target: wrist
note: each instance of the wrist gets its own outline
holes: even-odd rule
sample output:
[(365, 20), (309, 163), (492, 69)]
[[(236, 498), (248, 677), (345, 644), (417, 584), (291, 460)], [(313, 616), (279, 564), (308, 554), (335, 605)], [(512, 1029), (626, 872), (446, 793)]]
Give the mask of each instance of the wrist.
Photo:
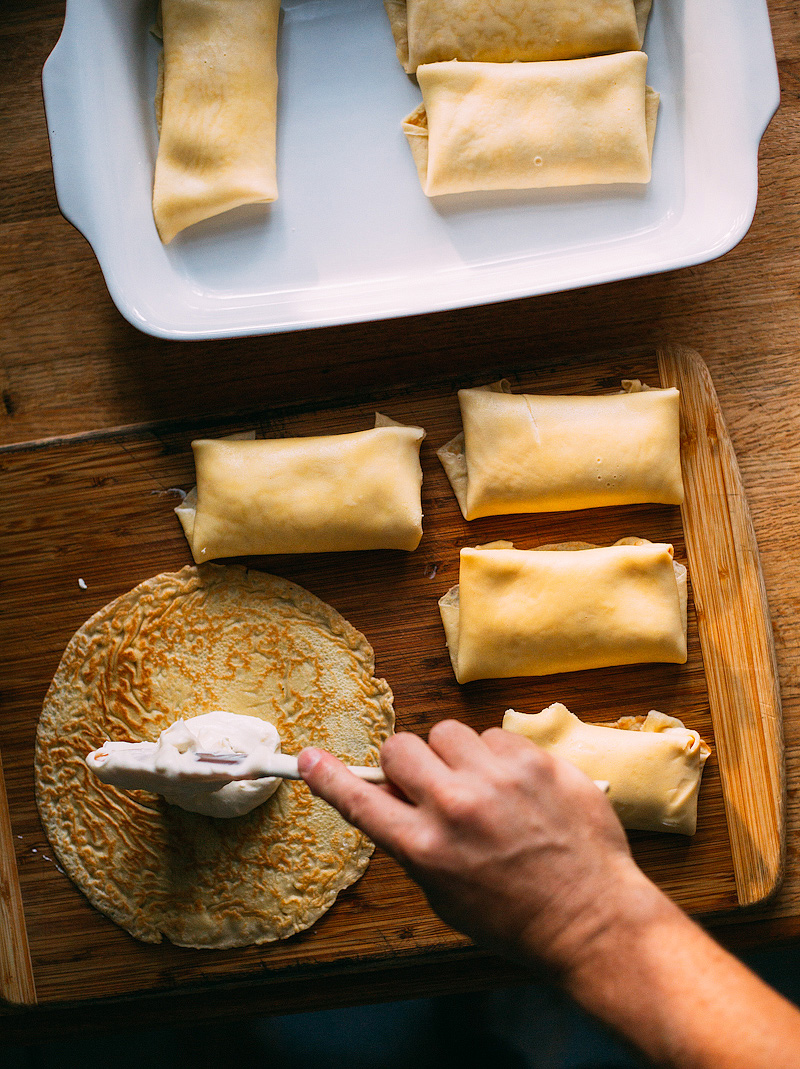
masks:
[(748, 1069), (796, 1065), (800, 1023), (797, 1011), (719, 946), (641, 873), (621, 883), (609, 884), (609, 893), (623, 908), (612, 908), (603, 923), (598, 922), (580, 945), (572, 944), (563, 959), (558, 983), (581, 1006), (658, 1065), (684, 1069)]
[(661, 1064), (695, 1065), (670, 1057), (685, 1042), (678, 1024), (682, 1007), (686, 1002), (686, 982), (707, 958), (707, 946), (697, 947), (708, 939), (688, 916), (635, 867), (616, 882), (609, 881), (605, 904), (578, 939), (571, 939), (561, 958), (557, 984), (583, 1008)]
[(669, 925), (689, 923), (682, 911), (663, 894), (630, 858), (619, 858), (615, 871), (606, 871), (601, 886), (587, 889), (582, 902), (574, 903), (571, 920), (549, 940), (544, 957), (560, 986), (588, 1008), (588, 1004), (600, 993), (595, 990), (606, 980), (612, 982), (623, 971), (640, 969), (645, 959), (644, 950), (651, 944), (658, 945), (662, 940), (656, 933)]

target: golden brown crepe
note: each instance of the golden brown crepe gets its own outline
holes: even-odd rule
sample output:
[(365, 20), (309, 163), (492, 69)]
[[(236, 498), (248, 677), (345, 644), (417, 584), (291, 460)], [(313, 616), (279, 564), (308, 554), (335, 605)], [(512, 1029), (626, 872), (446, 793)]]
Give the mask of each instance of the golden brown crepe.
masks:
[(153, 191), (153, 213), (161, 240), (166, 244), (186, 227), (241, 205), (275, 201), (278, 195), (276, 173), (277, 41), (280, 0), (162, 0), (163, 57), (156, 107), (160, 136)]
[(680, 720), (652, 710), (644, 717), (627, 717), (609, 725), (592, 725), (583, 722), (559, 702), (536, 714), (524, 714), (509, 708), (503, 719), (503, 729), (526, 736), (541, 747), (571, 762), (591, 778), (609, 782), (609, 798), (624, 827), (634, 830), (671, 832), (693, 836), (697, 825), (697, 801), (703, 767), (711, 751), (697, 732), (686, 728)]
[(132, 742), (154, 740), (169, 723), (218, 709), (268, 720), (276, 726), (286, 753), (295, 754), (310, 743), (327, 748), (354, 764), (378, 764), (379, 747), (393, 729), (392, 695), (386, 681), (374, 678), (374, 654), (366, 639), (328, 605), (293, 583), (255, 571), (211, 564), (158, 575), (116, 599), (89, 619), (69, 642), (46, 698), (37, 733), (35, 764), (37, 800), (42, 823), (65, 871), (95, 906), (141, 941), (158, 943), (164, 937), (181, 946), (223, 948), (278, 940), (308, 927), (332, 905), (338, 893), (361, 876), (374, 846), (301, 783), (285, 781), (263, 805), (244, 816), (221, 820), (188, 812), (144, 791), (127, 792), (104, 784), (88, 770), (83, 758), (107, 739)]
[(484, 190), (519, 189), (596, 184), (649, 182), (659, 96), (645, 84), (647, 57), (641, 50), (583, 59), (536, 63), (486, 63), (451, 61), (421, 65), (416, 71), (424, 101), (402, 123), (424, 191), (428, 196)]
[(496, 0), (492, 4), (482, 0), (385, 0), (399, 59), (406, 71), (412, 74), (420, 64), (451, 60), (500, 62), (561, 60), (638, 49), (642, 45), (652, 0), (538, 0), (526, 4), (515, 0)]
[(629, 537), (607, 548), (575, 543), (519, 551), (506, 541), (461, 550), (459, 583), (444, 595), (439, 605), (452, 665), (459, 684), (479, 679), (549, 674), (610, 666), (650, 662), (686, 663), (686, 568), (673, 560), (673, 546)]
[(422, 536), (420, 444), (425, 435), (423, 428), (402, 425), (378, 413), (372, 430), (330, 436), (240, 441), (226, 439), (193, 441), (198, 486), (176, 510), (196, 562), (245, 555), (377, 549), (415, 550)]
[(683, 501), (680, 451), (679, 390), (643, 388), (638, 380), (624, 380), (622, 394), (583, 396), (557, 396), (512, 394), (506, 379), (487, 387), (458, 391), (464, 431), (437, 451), (466, 519), (513, 513), (558, 511), (648, 502), (678, 504)]

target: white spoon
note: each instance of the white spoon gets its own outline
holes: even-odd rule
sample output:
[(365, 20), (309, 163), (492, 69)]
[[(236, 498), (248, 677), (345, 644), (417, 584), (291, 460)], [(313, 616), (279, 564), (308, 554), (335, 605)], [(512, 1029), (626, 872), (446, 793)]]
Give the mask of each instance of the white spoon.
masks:
[[(195, 755), (198, 762), (226, 767), (226, 772), (220, 772), (220, 780), (255, 779), (270, 777), (277, 777), (286, 779), (301, 780), (296, 757), (280, 753), (272, 754), (267, 762), (263, 762), (256, 768), (249, 767), (241, 774), (236, 774), (234, 770), (235, 766), (244, 762), (247, 755), (232, 752), (228, 753), (207, 753), (199, 752)], [(347, 765), (348, 770), (359, 778), (372, 783), (383, 784), (387, 782), (383, 769), (375, 767)], [(608, 781), (594, 780), (595, 785), (606, 795), (611, 786)]]
[[(272, 777), (297, 780), (301, 780), (296, 757), (281, 753), (274, 753), (254, 767), (250, 764), (239, 774), (235, 766), (243, 764), (248, 755), (233, 752), (215, 753), (199, 752), (195, 755), (198, 762), (208, 765), (224, 766), (225, 770), (220, 769), (219, 778), (221, 782)], [(361, 779), (378, 784), (387, 783), (382, 768), (369, 766), (357, 766), (347, 765), (348, 770)]]

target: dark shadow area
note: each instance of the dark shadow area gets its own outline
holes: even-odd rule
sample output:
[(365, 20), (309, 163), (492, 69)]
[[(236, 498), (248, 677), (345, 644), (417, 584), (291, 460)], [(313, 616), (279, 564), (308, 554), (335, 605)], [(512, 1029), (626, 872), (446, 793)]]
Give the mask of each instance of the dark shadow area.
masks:
[[(620, 1069), (635, 1069), (645, 1064), (607, 1032), (558, 993), (546, 987), (534, 984), (484, 993), (442, 997), (219, 1024), (148, 1029), (7, 1047), (2, 1053), (3, 1069), (106, 1069), (110, 1063), (117, 1069), (218, 1069), (219, 1065), (270, 1062), (317, 1069), (398, 1069), (412, 1065), (416, 1069)], [(795, 1003), (800, 1003), (800, 946), (750, 951), (741, 958), (771, 985)]]

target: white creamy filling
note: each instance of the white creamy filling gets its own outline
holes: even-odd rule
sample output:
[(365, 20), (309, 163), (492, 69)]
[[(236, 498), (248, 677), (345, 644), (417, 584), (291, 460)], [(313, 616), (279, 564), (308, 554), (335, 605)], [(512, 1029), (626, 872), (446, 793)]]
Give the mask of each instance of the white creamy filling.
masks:
[(231, 767), (223, 764), (215, 767), (197, 760), (197, 753), (246, 754), (250, 765), (257, 766), (261, 754), (266, 762), (271, 754), (280, 753), (281, 741), (274, 724), (256, 717), (231, 713), (220, 710), (175, 722), (163, 731), (156, 742), (131, 743), (108, 741), (85, 757), (87, 766), (103, 782), (128, 790), (145, 790), (160, 794), (169, 802), (190, 811), (216, 817), (236, 817), (244, 814), (261, 804), (277, 790), (281, 780), (273, 777), (231, 782), (220, 785), (218, 776), (227, 774)]

